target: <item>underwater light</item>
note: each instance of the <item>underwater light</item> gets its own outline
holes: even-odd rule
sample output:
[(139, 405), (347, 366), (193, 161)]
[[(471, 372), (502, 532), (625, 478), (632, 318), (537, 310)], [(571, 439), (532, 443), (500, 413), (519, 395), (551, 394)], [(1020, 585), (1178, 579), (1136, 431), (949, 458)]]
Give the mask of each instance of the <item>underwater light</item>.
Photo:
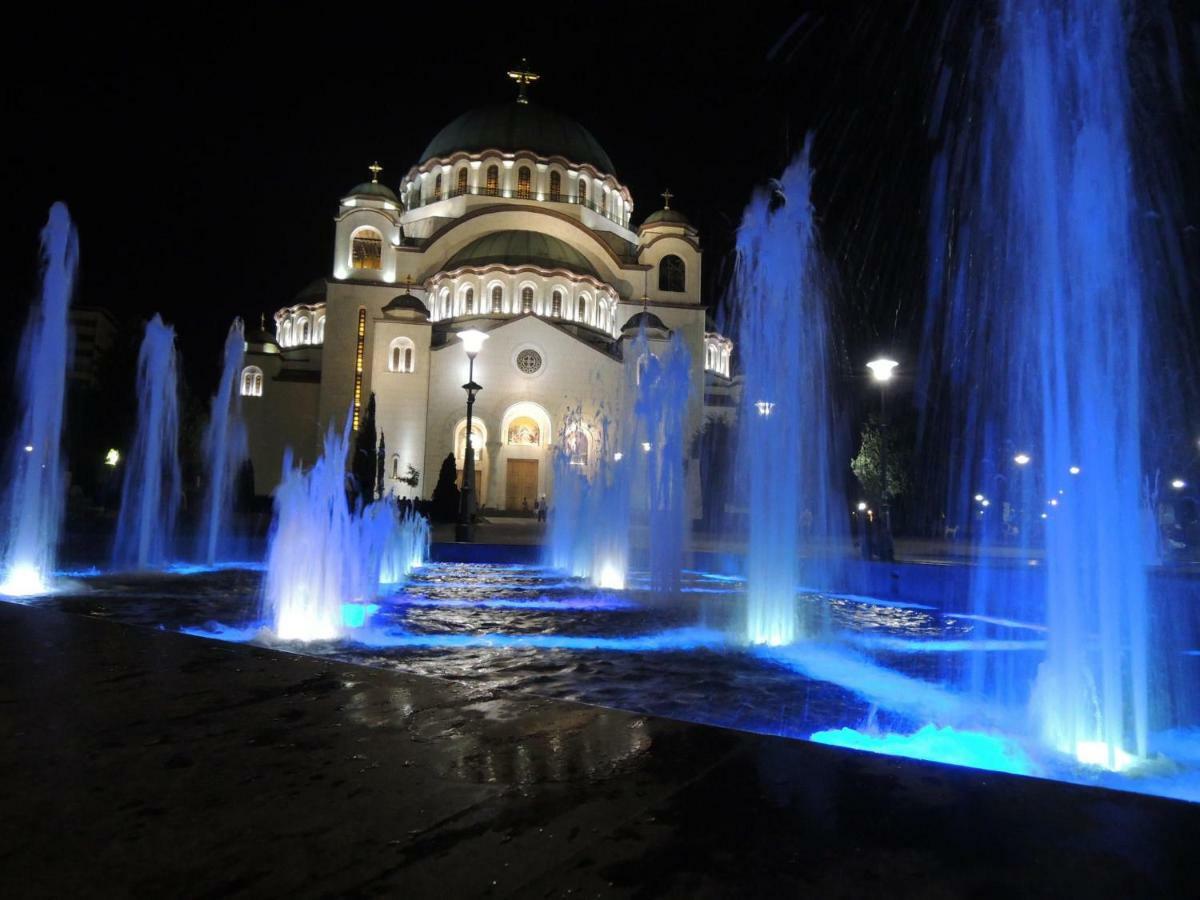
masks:
[(1082, 764), (1101, 768), (1116, 772), (1124, 771), (1134, 766), (1139, 762), (1138, 758), (1117, 747), (1105, 743), (1101, 741), (1086, 741), (1076, 744), (1074, 756)]
[(597, 583), (600, 588), (622, 590), (625, 586), (625, 572), (613, 563), (607, 563), (602, 566)]
[(35, 566), (28, 564), (18, 564), (9, 570), (5, 579), (0, 585), (0, 594), (17, 597), (31, 596), (47, 593), (49, 589), (41, 573)]
[(895, 368), (899, 365), (896, 361), (885, 358), (880, 358), (867, 363), (868, 370), (870, 370), (875, 381), (882, 382), (887, 382), (891, 380)]

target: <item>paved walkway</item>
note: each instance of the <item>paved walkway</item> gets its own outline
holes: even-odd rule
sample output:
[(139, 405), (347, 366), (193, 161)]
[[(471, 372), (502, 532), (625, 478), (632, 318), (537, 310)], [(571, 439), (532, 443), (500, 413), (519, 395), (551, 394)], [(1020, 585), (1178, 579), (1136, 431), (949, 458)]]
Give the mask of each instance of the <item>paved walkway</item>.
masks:
[(0, 603), (0, 811), (0, 897), (136, 896), (140, 897), (325, 896), (732, 897), (1185, 896), (1195, 890), (1194, 842), (1200, 811), (1186, 804), (880, 757), (491, 690)]

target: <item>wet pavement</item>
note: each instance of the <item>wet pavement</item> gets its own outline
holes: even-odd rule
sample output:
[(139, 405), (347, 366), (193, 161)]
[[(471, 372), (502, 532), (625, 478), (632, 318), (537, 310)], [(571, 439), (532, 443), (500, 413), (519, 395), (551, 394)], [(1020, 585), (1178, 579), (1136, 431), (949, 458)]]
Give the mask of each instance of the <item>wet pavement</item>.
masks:
[(438, 679), (199, 638), (40, 608), (0, 605), (0, 772), (0, 897), (122, 896), (688, 896), (1188, 896), (1196, 892), (1193, 842), (1200, 820), (1197, 807), (1172, 801), (865, 754), (497, 690), (494, 686)]

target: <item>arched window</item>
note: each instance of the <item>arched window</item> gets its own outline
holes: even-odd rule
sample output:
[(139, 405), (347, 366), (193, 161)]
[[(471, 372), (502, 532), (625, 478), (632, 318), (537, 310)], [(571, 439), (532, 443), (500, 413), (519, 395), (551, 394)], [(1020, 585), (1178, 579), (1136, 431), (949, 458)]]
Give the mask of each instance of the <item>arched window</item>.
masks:
[(565, 449), (567, 453), (569, 464), (575, 466), (588, 466), (590, 443), (587, 433), (581, 428), (576, 428), (565, 435)]
[(497, 165), (490, 165), (486, 171), (486, 188), (485, 192), (487, 195), (494, 196), (498, 195), (499, 169)]
[(411, 373), (415, 371), (415, 346), (412, 340), (406, 337), (396, 337), (389, 346), (388, 365), (389, 371), (400, 373)]
[(607, 215), (608, 207), (608, 192), (601, 190), (600, 193), (600, 213), (603, 215)]
[(556, 171), (551, 171), (549, 178), (549, 199), (552, 201), (559, 201), (561, 198), (561, 174)]
[(561, 317), (562, 313), (562, 292), (557, 290), (553, 292), (552, 301), (551, 315), (557, 317)]
[(667, 255), (661, 260), (659, 268), (659, 289), (662, 291), (681, 292), (685, 291), (685, 265), (682, 259), (674, 255)]
[(317, 321), (316, 325), (314, 342), (319, 345), (323, 343), (326, 317), (323, 314)]
[(497, 285), (492, 289), (491, 300), (491, 312), (494, 314), (502, 312), (503, 291), (501, 286)]
[(280, 346), (286, 348), (291, 346), (292, 332), (292, 320), (289, 318), (282, 320), (278, 327), (278, 334)]
[(398, 480), (401, 476), (401, 465), (400, 458), (397, 454), (392, 457), (391, 472), (391, 477)]
[(259, 397), (263, 395), (263, 372), (258, 366), (248, 366), (243, 369), (241, 380), (241, 396)]
[(523, 287), (521, 297), (521, 312), (524, 314), (533, 312), (533, 287)]
[(586, 302), (585, 298), (581, 297), (578, 302), (577, 315), (577, 321), (584, 321), (586, 314)]
[(518, 171), (518, 179), (517, 198), (528, 199), (531, 197), (531, 170), (526, 166), (521, 166)]
[(468, 287), (464, 294), (464, 306), (466, 314), (470, 315), (474, 313), (474, 293), (473, 288)]
[(311, 325), (310, 321), (307, 317), (303, 317), (298, 321), (296, 338), (299, 345), (307, 345), (311, 343)]
[(582, 175), (579, 177), (578, 188), (578, 203), (582, 205), (587, 205), (587, 185), (584, 177)]
[(442, 199), (443, 180), (441, 174), (439, 174), (435, 177), (434, 188), (434, 192), (433, 196), (434, 200), (438, 200)]
[(468, 172), (466, 168), (461, 168), (457, 174), (457, 180), (456, 193), (461, 195), (466, 193), (468, 189)]
[(351, 268), (361, 270), (377, 270), (381, 269), (382, 243), (382, 235), (373, 228), (362, 228), (354, 232), (351, 242)]

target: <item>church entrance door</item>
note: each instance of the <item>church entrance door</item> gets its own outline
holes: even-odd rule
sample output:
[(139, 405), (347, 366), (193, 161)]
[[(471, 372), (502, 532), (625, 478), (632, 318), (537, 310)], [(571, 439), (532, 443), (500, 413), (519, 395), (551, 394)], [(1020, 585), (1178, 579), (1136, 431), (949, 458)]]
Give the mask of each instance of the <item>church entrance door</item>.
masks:
[(506, 509), (512, 511), (527, 510), (532, 513), (537, 498), (538, 476), (538, 460), (529, 460), (511, 459), (507, 461)]

